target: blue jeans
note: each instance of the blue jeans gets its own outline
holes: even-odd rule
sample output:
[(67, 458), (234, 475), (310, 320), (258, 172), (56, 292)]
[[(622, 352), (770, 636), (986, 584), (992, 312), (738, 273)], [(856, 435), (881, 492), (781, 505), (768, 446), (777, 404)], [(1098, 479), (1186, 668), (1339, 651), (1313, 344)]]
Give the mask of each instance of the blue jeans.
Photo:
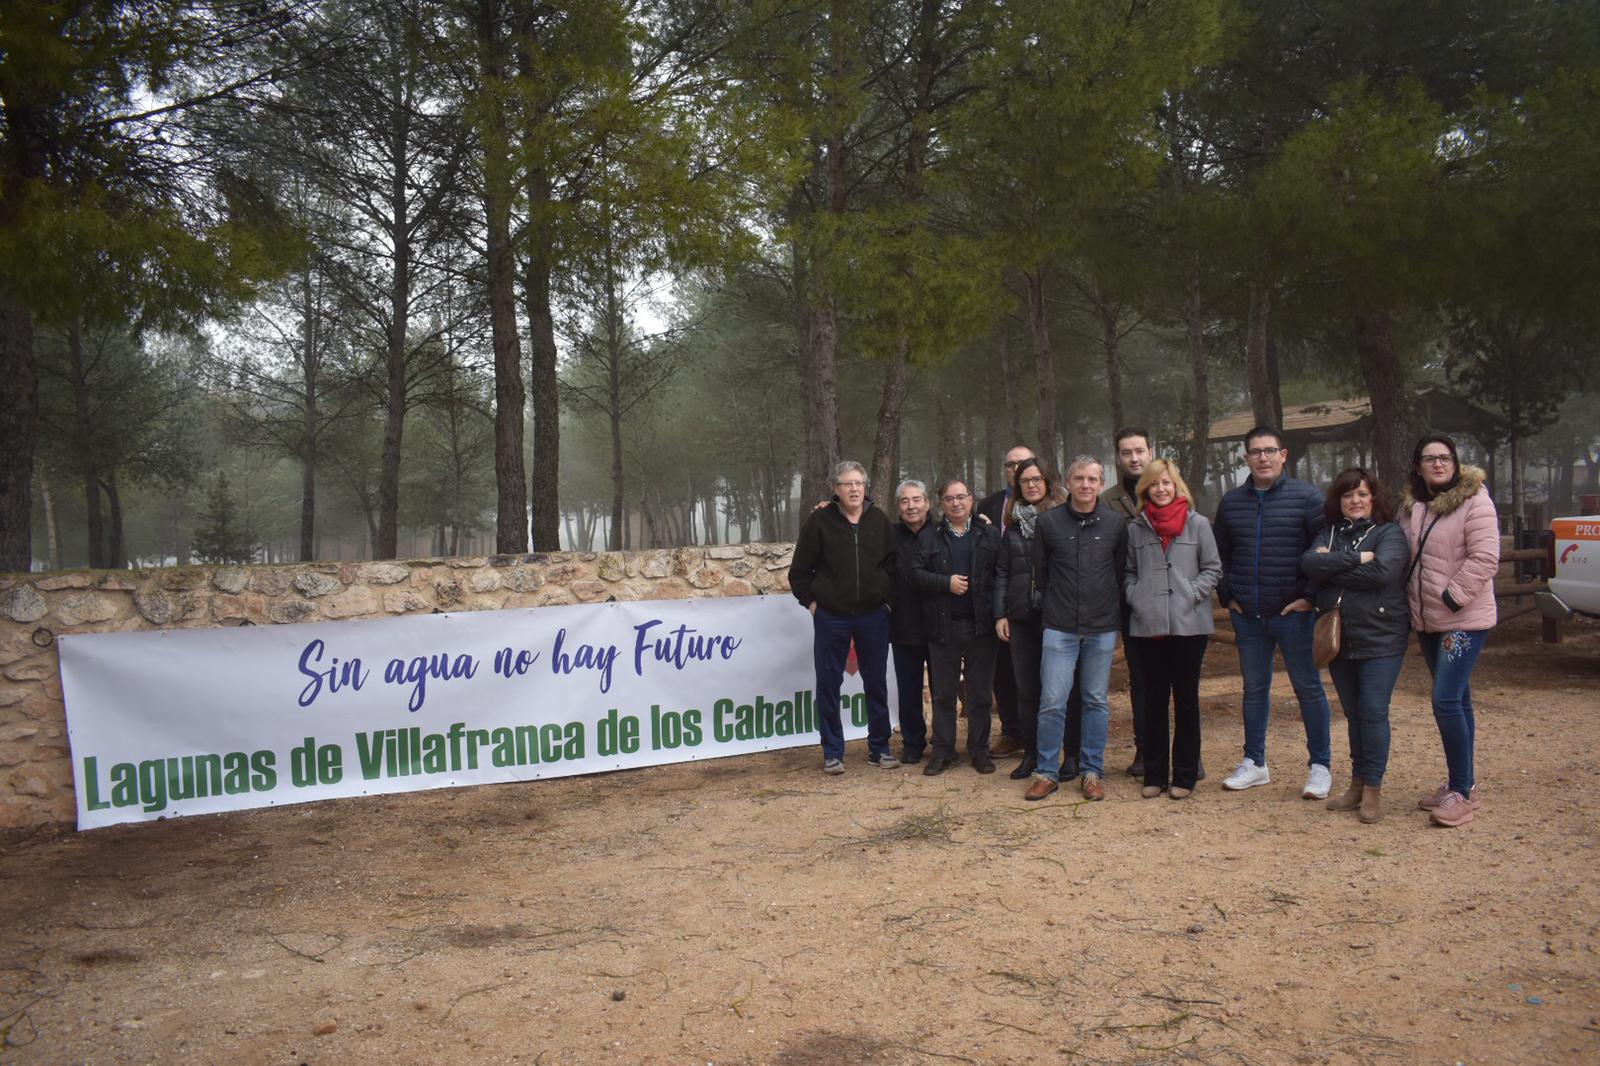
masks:
[(1380, 786), (1386, 769), (1390, 746), (1390, 699), (1402, 668), (1404, 652), (1389, 656), (1355, 660), (1336, 658), (1328, 667), (1347, 721), (1354, 778), (1367, 785)]
[(1475, 719), (1470, 690), (1470, 677), (1487, 637), (1487, 630), (1419, 634), (1422, 652), (1433, 679), (1432, 707), (1446, 756), (1450, 789), (1468, 797), (1475, 782), (1474, 756)]
[(928, 661), (928, 645), (897, 643), (892, 643), (892, 655), (897, 683), (898, 713), (904, 753), (908, 755), (920, 755), (927, 746), (927, 725), (923, 710), (924, 677)]
[[(1109, 723), (1108, 695), (1110, 671), (1117, 635), (1116, 631), (1081, 635), (1045, 628), (1042, 641), (1041, 690), (1038, 731), (1037, 774), (1058, 781), (1067, 702), (1073, 688), (1075, 673), (1081, 685), (1083, 703), (1079, 768), (1082, 773), (1104, 777), (1103, 763)], [(1078, 670), (1080, 657), (1083, 670)]]
[(1307, 740), (1308, 765), (1331, 766), (1330, 724), (1331, 711), (1313, 655), (1315, 611), (1257, 617), (1230, 611), (1244, 684), (1243, 713), (1245, 733), (1244, 756), (1265, 767), (1265, 742), (1270, 713), (1270, 692), (1275, 648), (1280, 648), (1300, 707)]
[(869, 751), (874, 755), (889, 754), (890, 720), (887, 701), (887, 670), (889, 639), (889, 610), (885, 606), (857, 615), (831, 612), (818, 605), (814, 617), (814, 661), (816, 676), (816, 709), (824, 759), (843, 759), (844, 743), (840, 696), (842, 678), (853, 638), (867, 703)]

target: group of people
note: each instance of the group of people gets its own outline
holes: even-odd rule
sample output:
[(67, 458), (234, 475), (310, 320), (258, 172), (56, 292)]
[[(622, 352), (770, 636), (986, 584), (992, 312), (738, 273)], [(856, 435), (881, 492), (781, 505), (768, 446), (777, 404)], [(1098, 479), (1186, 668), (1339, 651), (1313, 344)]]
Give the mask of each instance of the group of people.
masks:
[[(1199, 687), (1218, 599), (1233, 626), (1243, 686), (1244, 756), (1222, 786), (1236, 792), (1271, 782), (1266, 746), (1274, 658), (1282, 655), (1305, 725), (1308, 775), (1301, 796), (1378, 822), (1390, 742), (1389, 706), (1413, 629), (1433, 680), (1433, 710), (1444, 749), (1447, 779), (1417, 799), (1434, 823), (1452, 828), (1473, 820), (1478, 810), (1470, 675), (1496, 616), (1493, 581), (1499, 562), (1499, 522), (1481, 470), (1462, 465), (1453, 440), (1433, 433), (1418, 442), (1398, 509), (1380, 480), (1361, 466), (1342, 471), (1325, 492), (1287, 473), (1288, 452), (1280, 430), (1253, 428), (1244, 441), (1250, 479), (1224, 495), (1213, 521), (1202, 515), (1176, 464), (1153, 454), (1149, 432), (1132, 426), (1115, 434), (1116, 482), (1107, 488), (1104, 465), (1091, 455), (1075, 458), (1062, 479), (1025, 445), (1004, 455), (1006, 486), (979, 502), (962, 478), (946, 479), (931, 497), (923, 482), (907, 479), (895, 489), (896, 520), (872, 503), (863, 466), (843, 461), (832, 470), (833, 498), (803, 522), (789, 574), (793, 594), (813, 614), (816, 696), (825, 774), (845, 772), (840, 686), (852, 642), (866, 694), (869, 764), (886, 769), (923, 763), (926, 776), (941, 774), (958, 764), (958, 699), (965, 688), (967, 761), (978, 774), (994, 773), (996, 757), (1020, 756), (1011, 778), (1027, 781), (1025, 800), (1041, 801), (1075, 778), (1086, 800), (1103, 800), (1111, 667), (1120, 632), (1128, 665), (1136, 751), (1129, 773), (1142, 780), (1142, 796), (1187, 799), (1203, 777)], [(1348, 725), (1352, 777), (1346, 790), (1332, 797), (1331, 711), (1317, 662), (1326, 662)], [(892, 752), (886, 673), (893, 658), (903, 748)], [(931, 725), (923, 711), (924, 676), (931, 696)], [(990, 743), (995, 708), (1002, 735)]]

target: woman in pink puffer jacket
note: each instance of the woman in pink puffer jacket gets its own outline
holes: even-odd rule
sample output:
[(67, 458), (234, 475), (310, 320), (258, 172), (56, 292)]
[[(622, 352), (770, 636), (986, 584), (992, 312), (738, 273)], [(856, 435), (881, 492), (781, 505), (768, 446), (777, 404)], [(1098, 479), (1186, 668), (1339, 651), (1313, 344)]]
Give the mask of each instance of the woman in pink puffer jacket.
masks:
[(1500, 558), (1499, 520), (1481, 468), (1461, 466), (1453, 439), (1438, 433), (1422, 438), (1413, 453), (1413, 469), (1398, 518), (1410, 541), (1412, 560), (1406, 581), (1411, 618), (1433, 680), (1432, 703), (1448, 766), (1448, 782), (1418, 800), (1435, 824), (1452, 827), (1472, 821), (1479, 807), (1474, 772), (1475, 721), (1469, 679), (1489, 631), (1498, 621), (1493, 585)]

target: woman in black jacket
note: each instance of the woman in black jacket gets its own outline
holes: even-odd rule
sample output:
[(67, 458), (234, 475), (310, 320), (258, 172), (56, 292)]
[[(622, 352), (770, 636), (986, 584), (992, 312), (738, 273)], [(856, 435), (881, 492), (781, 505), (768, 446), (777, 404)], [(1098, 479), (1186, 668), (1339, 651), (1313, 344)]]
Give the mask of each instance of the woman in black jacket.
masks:
[(1034, 523), (1040, 514), (1066, 501), (1066, 493), (1038, 460), (1030, 458), (1015, 469), (1002, 518), (1003, 535), (994, 584), (994, 611), (996, 634), (1008, 646), (1014, 673), (1019, 727), (1024, 747), (1023, 759), (1010, 778), (1021, 781), (1031, 776), (1037, 766), (1037, 721), (1040, 698), (1043, 625), (1039, 602), (1041, 556)]
[(1316, 587), (1316, 605), (1319, 616), (1338, 609), (1342, 617), (1339, 652), (1328, 667), (1347, 720), (1353, 767), (1353, 780), (1344, 794), (1327, 801), (1327, 809), (1338, 811), (1357, 810), (1362, 823), (1374, 823), (1382, 818), (1381, 785), (1386, 768), (1390, 742), (1389, 703), (1401, 669), (1410, 626), (1404, 583), (1410, 550), (1404, 533), (1394, 521), (1389, 497), (1375, 477), (1363, 468), (1348, 468), (1335, 479), (1326, 495), (1325, 512), (1328, 528), (1301, 558), (1301, 568)]

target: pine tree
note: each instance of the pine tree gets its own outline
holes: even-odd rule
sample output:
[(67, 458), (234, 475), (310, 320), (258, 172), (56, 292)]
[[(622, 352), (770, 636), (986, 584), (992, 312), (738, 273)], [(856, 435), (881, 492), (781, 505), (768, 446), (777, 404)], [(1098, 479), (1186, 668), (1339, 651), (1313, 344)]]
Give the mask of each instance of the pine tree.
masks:
[(216, 482), (208, 494), (200, 525), (193, 534), (191, 549), (192, 556), (202, 562), (217, 564), (229, 563), (240, 564), (254, 561), (258, 546), (253, 536), (242, 525), (235, 502), (230, 493), (226, 474), (219, 472)]

